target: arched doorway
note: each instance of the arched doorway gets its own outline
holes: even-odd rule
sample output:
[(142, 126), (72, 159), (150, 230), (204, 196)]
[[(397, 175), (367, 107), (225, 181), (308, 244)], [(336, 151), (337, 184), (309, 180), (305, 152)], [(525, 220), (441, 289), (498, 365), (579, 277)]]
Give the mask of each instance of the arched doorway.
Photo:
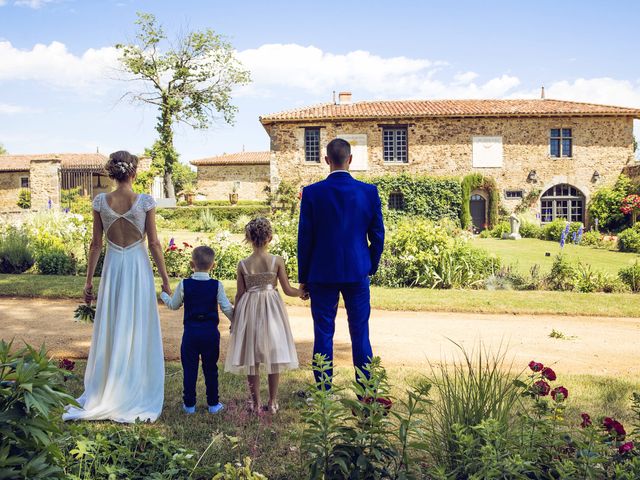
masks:
[(543, 193), (541, 197), (541, 223), (549, 223), (557, 219), (562, 219), (574, 222), (580, 222), (584, 223), (584, 216), (585, 198), (581, 191), (572, 185), (566, 184), (558, 184), (553, 186)]
[(477, 233), (482, 231), (486, 228), (487, 222), (486, 217), (487, 219), (487, 202), (485, 198), (481, 195), (476, 193), (470, 196), (470, 212), (472, 219), (473, 230)]

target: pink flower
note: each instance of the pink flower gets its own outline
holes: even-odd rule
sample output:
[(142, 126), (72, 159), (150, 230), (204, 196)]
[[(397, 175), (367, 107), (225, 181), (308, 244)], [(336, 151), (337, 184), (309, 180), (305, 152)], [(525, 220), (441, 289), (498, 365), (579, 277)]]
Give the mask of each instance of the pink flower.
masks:
[(621, 439), (626, 436), (626, 432), (622, 424), (614, 419), (610, 417), (603, 418), (603, 426), (611, 435), (617, 437), (615, 438)]
[[(565, 387), (561, 386), (554, 388), (551, 392), (551, 396), (554, 401), (563, 401), (568, 398), (568, 391)], [(561, 397), (558, 396), (561, 395)]]
[(536, 362), (532, 360), (529, 364), (529, 367), (532, 371), (537, 372), (541, 371), (544, 367), (544, 366), (542, 363)]
[(582, 413), (581, 415), (582, 419), (581, 426), (583, 428), (585, 428), (592, 425), (592, 421), (589, 414), (585, 413)]
[(632, 449), (633, 451), (634, 446), (633, 442), (626, 442), (619, 447), (619, 453), (623, 455), (630, 452)]
[(550, 381), (555, 381), (557, 377), (555, 372), (550, 368), (549, 367), (545, 367), (542, 371), (541, 373), (542, 377)]
[(58, 364), (58, 368), (68, 371), (73, 371), (75, 367), (75, 362), (71, 360), (65, 358), (60, 360)]
[(540, 380), (534, 383), (534, 391), (537, 395), (542, 396), (547, 396), (549, 393), (551, 387), (550, 386), (547, 382), (543, 380)]

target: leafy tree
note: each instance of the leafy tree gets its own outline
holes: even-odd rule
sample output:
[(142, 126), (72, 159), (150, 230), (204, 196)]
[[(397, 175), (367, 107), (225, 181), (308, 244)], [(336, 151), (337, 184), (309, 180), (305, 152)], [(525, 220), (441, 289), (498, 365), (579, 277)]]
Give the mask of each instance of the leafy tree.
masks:
[(228, 125), (234, 122), (237, 107), (231, 104), (231, 94), (234, 86), (247, 84), (250, 80), (249, 72), (245, 70), (235, 56), (233, 46), (223, 37), (212, 30), (192, 31), (178, 37), (175, 41), (169, 42), (161, 25), (157, 23), (155, 16), (149, 13), (138, 13), (139, 32), (134, 43), (115, 45), (121, 52), (121, 62), (124, 70), (142, 82), (142, 88), (124, 94), (137, 103), (152, 105), (159, 109), (156, 128), (160, 138), (154, 147), (165, 181), (165, 193), (170, 198), (175, 198), (175, 190), (172, 176), (177, 163), (178, 155), (174, 147), (174, 128), (177, 123), (184, 123), (195, 129), (206, 129), (220, 116)]
[(635, 191), (632, 181), (626, 175), (620, 175), (615, 184), (611, 187), (606, 186), (599, 189), (594, 193), (589, 203), (588, 208), (590, 218), (594, 221), (597, 219), (599, 227), (609, 231), (618, 231), (626, 224), (627, 220), (625, 214), (621, 212), (620, 207), (624, 198)]
[(175, 164), (173, 174), (173, 179), (175, 190), (178, 192), (194, 187), (196, 183), (197, 173), (193, 170), (187, 165), (179, 162)]
[(0, 143), (0, 155), (4, 155), (8, 153), (5, 147)]

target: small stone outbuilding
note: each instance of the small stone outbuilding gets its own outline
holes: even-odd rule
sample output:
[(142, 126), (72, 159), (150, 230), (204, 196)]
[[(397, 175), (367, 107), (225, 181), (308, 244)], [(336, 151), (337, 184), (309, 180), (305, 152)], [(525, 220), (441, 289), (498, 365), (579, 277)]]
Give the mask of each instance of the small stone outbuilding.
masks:
[(260, 152), (243, 152), (210, 157), (191, 161), (190, 163), (197, 167), (197, 189), (199, 194), (204, 196), (209, 200), (228, 200), (231, 193), (238, 193), (238, 200), (264, 200), (268, 197), (265, 188), (270, 185), (270, 173), (271, 153), (267, 151)]

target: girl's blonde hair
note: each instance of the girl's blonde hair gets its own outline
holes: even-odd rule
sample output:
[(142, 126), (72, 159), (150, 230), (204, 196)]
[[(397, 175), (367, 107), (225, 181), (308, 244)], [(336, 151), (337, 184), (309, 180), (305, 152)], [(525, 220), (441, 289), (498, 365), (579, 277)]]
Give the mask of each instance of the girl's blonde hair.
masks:
[(245, 234), (246, 240), (256, 247), (262, 247), (269, 243), (273, 235), (271, 223), (267, 218), (259, 217), (250, 221), (245, 227)]

